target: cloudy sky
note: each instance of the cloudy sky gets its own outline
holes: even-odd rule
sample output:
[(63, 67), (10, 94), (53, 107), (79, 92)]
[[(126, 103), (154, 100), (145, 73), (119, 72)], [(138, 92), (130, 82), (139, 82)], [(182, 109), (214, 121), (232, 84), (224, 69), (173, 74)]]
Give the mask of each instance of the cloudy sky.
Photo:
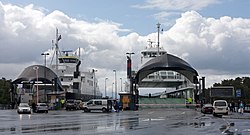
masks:
[[(86, 70), (97, 69), (96, 77), (98, 77), (100, 88), (104, 89), (104, 81), (107, 76), (109, 79), (107, 83), (110, 87), (114, 79), (114, 68), (117, 72), (117, 78), (126, 78), (126, 52), (134, 52), (133, 59), (133, 68), (137, 69), (140, 62), (140, 51), (144, 49), (148, 40), (157, 41), (157, 31), (156, 24), (159, 22), (164, 31), (160, 34), (160, 43), (168, 53), (179, 57), (185, 60), (197, 70), (200, 76), (206, 76), (206, 86), (209, 87), (214, 83), (226, 79), (245, 76), (249, 76), (250, 62), (250, 1), (244, 0), (149, 0), (131, 1), (103, 0), (75, 0), (70, 2), (66, 0), (22, 0), (0, 0), (0, 77), (4, 77), (8, 79), (16, 79), (24, 68), (32, 64), (43, 64), (43, 58), (40, 53), (49, 51), (52, 46), (51, 42), (55, 37), (55, 29), (58, 28), (62, 38), (59, 44), (61, 50), (75, 50), (80, 46), (82, 57), (82, 69)], [(117, 87), (120, 87), (120, 79)], [(48, 59), (47, 63), (51, 64)]]

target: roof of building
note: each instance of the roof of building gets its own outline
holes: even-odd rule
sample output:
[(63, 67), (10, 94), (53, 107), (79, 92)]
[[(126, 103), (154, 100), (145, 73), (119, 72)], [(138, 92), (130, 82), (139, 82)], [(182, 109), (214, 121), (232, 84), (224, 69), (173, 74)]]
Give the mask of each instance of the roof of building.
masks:
[[(30, 66), (24, 69), (17, 79), (13, 81), (13, 83), (17, 83), (16, 84), (24, 82), (32, 82), (37, 81), (37, 78), (39, 82), (40, 81), (44, 83), (53, 83), (53, 80), (58, 77), (57, 76), (51, 69), (42, 65), (33, 65), (31, 66)], [(59, 81), (58, 83), (60, 83)]]

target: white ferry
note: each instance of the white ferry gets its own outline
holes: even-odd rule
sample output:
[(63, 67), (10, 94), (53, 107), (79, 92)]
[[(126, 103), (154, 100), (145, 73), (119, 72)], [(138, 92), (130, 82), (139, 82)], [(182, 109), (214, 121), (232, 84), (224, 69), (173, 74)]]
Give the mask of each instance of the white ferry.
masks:
[(56, 60), (55, 64), (50, 66), (50, 67), (57, 75), (59, 80), (60, 80), (65, 93), (65, 98), (68, 99), (80, 99), (86, 101), (87, 101), (94, 98), (102, 98), (102, 94), (99, 89), (98, 82), (98, 81), (95, 76), (95, 74), (96, 70), (92, 69), (90, 70), (92, 71), (80, 71), (81, 60), (80, 59), (80, 48), (77, 50), (79, 50), (77, 55), (77, 52), (69, 51), (59, 51), (58, 42), (61, 38), (61, 34), (59, 37), (58, 34), (58, 29), (56, 32), (56, 39), (54, 51), (54, 54), (56, 54)]
[(68, 99), (81, 99), (85, 101), (95, 98), (101, 98), (102, 94), (99, 89), (98, 82), (98, 81), (95, 76), (95, 70), (93, 69), (90, 71), (80, 71), (80, 67), (81, 63), (79, 56), (74, 53), (71, 51), (62, 51), (62, 55), (58, 57), (59, 62), (55, 65), (53, 65), (50, 67), (57, 75), (60, 81), (65, 92), (65, 98)]
[[(142, 95), (148, 95), (164, 97), (168, 96), (165, 94), (174, 93), (179, 90), (184, 89), (190, 87), (188, 86), (193, 87), (192, 83), (189, 80), (179, 73), (178, 72), (166, 70), (167, 71), (161, 70), (163, 71), (158, 71), (150, 74), (142, 80), (140, 87), (140, 92), (144, 94), (139, 94)], [(161, 56), (167, 53), (167, 51), (162, 47), (158, 47), (157, 45), (153, 45), (151, 41), (149, 39), (149, 43), (144, 50), (141, 51), (141, 62), (140, 67), (142, 66), (150, 60), (158, 56)], [(177, 96), (179, 95), (175, 95), (173, 96)]]

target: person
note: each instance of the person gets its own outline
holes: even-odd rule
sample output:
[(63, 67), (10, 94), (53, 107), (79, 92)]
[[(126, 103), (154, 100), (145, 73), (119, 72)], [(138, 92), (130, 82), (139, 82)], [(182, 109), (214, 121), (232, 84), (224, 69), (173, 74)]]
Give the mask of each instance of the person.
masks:
[(243, 114), (244, 110), (244, 105), (242, 101), (241, 101), (239, 106), (240, 110), (240, 113)]
[(232, 103), (232, 112), (235, 112), (235, 104), (233, 100)]
[(34, 113), (36, 108), (36, 103), (33, 102), (32, 105), (32, 109)]
[(120, 104), (118, 100), (116, 102), (116, 112), (119, 112), (120, 106)]
[(230, 110), (231, 113), (232, 111), (232, 104), (231, 101), (228, 105), (228, 106)]

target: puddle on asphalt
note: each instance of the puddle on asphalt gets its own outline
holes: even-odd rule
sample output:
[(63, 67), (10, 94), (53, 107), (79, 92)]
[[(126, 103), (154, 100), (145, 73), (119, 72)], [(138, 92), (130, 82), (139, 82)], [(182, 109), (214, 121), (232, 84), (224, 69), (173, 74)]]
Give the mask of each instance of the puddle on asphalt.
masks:
[(141, 121), (147, 121), (145, 122), (150, 121), (161, 121), (166, 119), (158, 118), (160, 119), (145, 119)]
[(185, 122), (180, 122), (172, 124), (172, 126), (170, 127), (175, 128), (179, 128), (183, 126), (193, 126), (195, 128), (200, 128), (207, 127), (211, 126), (214, 122), (193, 122), (189, 123)]

